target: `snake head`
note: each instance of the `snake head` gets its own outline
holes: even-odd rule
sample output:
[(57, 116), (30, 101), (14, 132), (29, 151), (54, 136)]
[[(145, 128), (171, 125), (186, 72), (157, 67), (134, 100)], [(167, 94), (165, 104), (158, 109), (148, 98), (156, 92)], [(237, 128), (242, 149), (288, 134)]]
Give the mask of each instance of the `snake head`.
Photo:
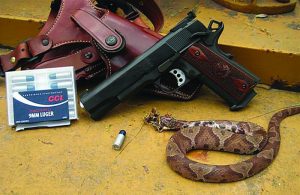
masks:
[(176, 130), (180, 129), (177, 126), (176, 119), (175, 119), (170, 115), (160, 116), (160, 115), (156, 108), (153, 108), (150, 113), (149, 115), (144, 118), (144, 122), (147, 124), (149, 124), (155, 127), (159, 132)]
[(152, 108), (152, 109), (149, 115), (147, 115), (144, 119), (145, 122), (151, 124), (156, 123), (154, 124), (158, 123), (159, 118), (160, 114), (158, 112), (156, 108)]
[(160, 127), (160, 115), (157, 110), (156, 108), (152, 108), (152, 109), (149, 115), (148, 115), (144, 118), (144, 122), (147, 124), (149, 124), (153, 126), (158, 130), (156, 131), (162, 132), (161, 128)]

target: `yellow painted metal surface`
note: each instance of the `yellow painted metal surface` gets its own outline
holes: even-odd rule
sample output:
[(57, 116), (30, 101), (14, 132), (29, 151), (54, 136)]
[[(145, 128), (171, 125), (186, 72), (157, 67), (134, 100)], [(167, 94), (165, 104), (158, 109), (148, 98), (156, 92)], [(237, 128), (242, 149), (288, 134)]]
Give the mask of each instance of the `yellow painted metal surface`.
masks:
[[(107, 194), (116, 193), (125, 194), (133, 193), (200, 194), (299, 194), (300, 188), (300, 168), (298, 164), (300, 157), (300, 130), (299, 115), (289, 118), (282, 123), (281, 129), (282, 141), (279, 154), (271, 166), (258, 175), (244, 181), (228, 184), (208, 184), (194, 182), (183, 178), (172, 171), (167, 165), (165, 155), (165, 146), (172, 133), (156, 133), (152, 127), (143, 124), (142, 119), (154, 106), (162, 113), (171, 113), (177, 118), (193, 120), (202, 119), (224, 119), (252, 121), (266, 127), (270, 118), (274, 112), (282, 108), (300, 103), (300, 94), (296, 93), (257, 88), (258, 95), (246, 109), (238, 113), (230, 112), (222, 100), (204, 88), (199, 97), (191, 102), (179, 102), (158, 98), (139, 96), (133, 98), (119, 106), (101, 121), (93, 122), (84, 111), (80, 109), (80, 121), (73, 122), (72, 126), (52, 129), (41, 129), (15, 133), (7, 124), (5, 84), (4, 79), (0, 79), (0, 194), (15, 194), (55, 194), (78, 193), (82, 194), (103, 193)], [(166, 15), (167, 22), (164, 33), (192, 8), (196, 8), (199, 18), (206, 24), (212, 19), (224, 21), (225, 25), (225, 30), (220, 41), (224, 46), (225, 50), (232, 52), (240, 63), (244, 64), (254, 72), (260, 75), (265, 83), (271, 84), (273, 79), (285, 80), (290, 84), (297, 84), (299, 80), (299, 59), (300, 51), (299, 42), (300, 10), (298, 5), (295, 12), (279, 16), (270, 16), (264, 19), (259, 19), (252, 15), (238, 13), (221, 7), (210, 1), (184, 0), (186, 1), (159, 1)], [(20, 1), (0, 0), (0, 44), (11, 46), (27, 38), (36, 34), (41, 26), (40, 20), (45, 20), (48, 14), (50, 0), (32, 1), (34, 0)], [(216, 152), (196, 151), (189, 155), (193, 160), (209, 163), (223, 164), (236, 162), (250, 157)], [(125, 129), (128, 133), (122, 152), (113, 151), (111, 145), (120, 129)]]
[(0, 48), (3, 47), (15, 47), (17, 44), (22, 42), (31, 37), (38, 34), (43, 23), (39, 20), (33, 19), (30, 20), (22, 18), (3, 16), (0, 15), (0, 44)]
[(41, 0), (37, 1), (31, 0), (27, 1), (17, 0), (12, 1), (10, 0), (0, 0), (0, 44), (6, 46), (15, 47), (19, 43), (27, 39), (36, 35), (40, 30), (42, 26), (42, 22), (46, 20), (50, 11), (50, 6), (51, 0)]
[[(239, 112), (230, 112), (222, 100), (204, 87), (198, 98), (189, 102), (178, 102), (161, 98), (140, 95), (132, 98), (114, 109), (101, 121), (93, 122), (83, 110), (79, 110), (80, 120), (72, 123), (70, 127), (47, 129), (40, 129), (21, 132), (16, 132), (7, 125), (5, 80), (0, 77), (0, 194), (7, 194), (118, 194), (158, 194), (162, 193), (175, 194), (293, 194), (299, 194), (300, 188), (300, 168), (299, 164), (300, 154), (300, 115), (289, 118), (282, 122), (281, 129), (282, 142), (279, 154), (271, 166), (256, 176), (243, 181), (227, 184), (211, 184), (194, 182), (183, 178), (171, 170), (166, 163), (165, 146), (173, 132), (158, 133), (151, 127), (143, 123), (143, 117), (150, 112), (152, 107), (156, 107), (162, 114), (171, 113), (177, 118), (189, 120), (208, 119), (225, 119), (251, 121), (266, 127), (272, 114), (285, 107), (300, 104), (300, 95), (297, 93), (257, 88), (258, 95), (247, 108)], [(223, 153), (198, 151), (190, 154), (190, 158), (200, 162), (223, 164), (236, 162), (250, 157)], [(124, 146), (121, 151), (112, 151), (112, 144), (120, 129), (126, 129), (128, 134)]]
[(37, 1), (33, 0), (29, 0), (25, 1), (21, 0), (13, 0), (15, 1), (7, 0), (1, 0), (0, 13), (9, 16), (19, 18), (41, 19), (47, 19), (48, 14), (50, 10), (50, 6), (51, 0), (41, 0)]
[(237, 47), (226, 45), (222, 45), (221, 48), (225, 51), (234, 54), (234, 59), (238, 62), (246, 67), (261, 78), (261, 82), (269, 85), (273, 85), (273, 87), (281, 87), (284, 89), (290, 89), (300, 91), (300, 75), (299, 77), (300, 70), (300, 66), (299, 62), (300, 58), (300, 55), (289, 53), (278, 52), (267, 50), (257, 50), (249, 48), (241, 47)]

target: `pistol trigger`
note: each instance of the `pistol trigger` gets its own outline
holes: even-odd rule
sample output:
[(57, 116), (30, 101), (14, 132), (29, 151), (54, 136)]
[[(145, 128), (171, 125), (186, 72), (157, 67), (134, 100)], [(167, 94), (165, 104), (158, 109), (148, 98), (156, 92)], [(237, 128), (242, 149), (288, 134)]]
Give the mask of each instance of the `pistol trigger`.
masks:
[(176, 78), (177, 82), (177, 86), (180, 87), (185, 84), (186, 80), (186, 76), (184, 72), (181, 70), (176, 68), (176, 69), (171, 70), (169, 73), (171, 74)]

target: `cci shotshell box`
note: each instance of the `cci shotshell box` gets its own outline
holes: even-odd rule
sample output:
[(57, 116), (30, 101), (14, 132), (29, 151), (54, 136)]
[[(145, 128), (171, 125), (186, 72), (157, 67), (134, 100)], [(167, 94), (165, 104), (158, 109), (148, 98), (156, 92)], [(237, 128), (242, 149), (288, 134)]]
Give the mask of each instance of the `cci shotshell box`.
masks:
[(74, 120), (78, 119), (77, 108), (77, 101), (75, 77), (73, 67), (63, 67), (61, 68), (56, 68), (32, 70), (8, 72), (6, 74), (7, 105), (8, 117), (8, 122), (10, 126), (15, 126), (17, 131), (35, 127), (50, 127), (66, 125), (70, 125), (70, 120)]

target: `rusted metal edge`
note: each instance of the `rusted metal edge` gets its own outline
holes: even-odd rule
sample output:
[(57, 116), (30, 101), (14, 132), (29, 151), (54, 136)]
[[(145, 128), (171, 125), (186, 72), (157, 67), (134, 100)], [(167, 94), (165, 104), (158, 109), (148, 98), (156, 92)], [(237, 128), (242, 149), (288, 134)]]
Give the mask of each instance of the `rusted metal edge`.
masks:
[(300, 92), (300, 83), (292, 85), (289, 84), (288, 81), (280, 80), (280, 79), (278, 80), (274, 80), (272, 84), (271, 83), (271, 88), (285, 90), (289, 91)]
[(263, 13), (266, 14), (278, 14), (287, 13), (292, 11), (295, 9), (297, 1), (293, 0), (287, 3), (282, 3), (276, 2), (272, 3), (268, 2), (258, 2), (254, 3), (250, 2), (241, 2), (233, 0), (214, 0), (215, 2), (228, 8), (237, 11), (246, 13), (259, 14)]
[(235, 60), (239, 63), (243, 65), (261, 78), (261, 83), (269, 85), (273, 88), (294, 91), (299, 91), (300, 83), (300, 79), (299, 75), (300, 69), (299, 63), (300, 59), (300, 54), (288, 53), (277, 51), (257, 49), (251, 48), (239, 47), (231, 45), (221, 45), (220, 47), (225, 51), (233, 54)]
[(40, 30), (44, 24), (44, 22), (46, 21), (29, 18), (18, 17), (14, 17), (7, 15), (0, 15), (0, 24), (1, 28), (0, 35), (0, 40), (1, 48), (5, 48), (9, 49), (16, 46), (19, 43), (27, 39), (27, 38), (35, 36)]

